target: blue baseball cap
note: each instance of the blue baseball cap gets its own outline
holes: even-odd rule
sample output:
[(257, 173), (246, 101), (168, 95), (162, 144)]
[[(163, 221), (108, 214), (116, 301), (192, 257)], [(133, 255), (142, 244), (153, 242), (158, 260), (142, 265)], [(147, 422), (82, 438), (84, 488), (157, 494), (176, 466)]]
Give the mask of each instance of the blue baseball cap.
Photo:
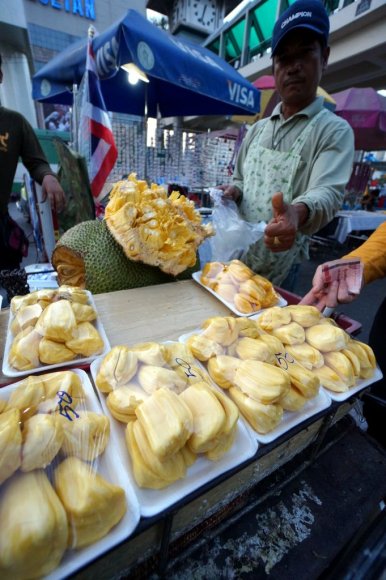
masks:
[(273, 31), (271, 46), (273, 56), (277, 50), (278, 46), (285, 36), (291, 31), (297, 28), (305, 28), (313, 31), (323, 38), (327, 46), (327, 44), (330, 26), (329, 17), (321, 1), (317, 0), (297, 0), (285, 11), (281, 14), (279, 18), (276, 22)]

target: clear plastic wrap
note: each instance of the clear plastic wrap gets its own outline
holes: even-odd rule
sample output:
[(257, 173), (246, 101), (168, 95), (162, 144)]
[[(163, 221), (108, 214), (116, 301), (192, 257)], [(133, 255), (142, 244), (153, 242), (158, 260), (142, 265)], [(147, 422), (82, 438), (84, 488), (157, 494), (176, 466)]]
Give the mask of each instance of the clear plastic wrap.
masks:
[(138, 501), (119, 460), (110, 433), (110, 419), (103, 414), (88, 377), (84, 371), (76, 369), (29, 377), (0, 390), (0, 577), (4, 579), (12, 578), (63, 578), (129, 536), (139, 522)]
[(3, 374), (14, 377), (27, 375), (34, 372), (90, 362), (95, 358), (109, 350), (109, 343), (97, 313), (92, 294), (86, 290), (68, 286), (62, 286), (56, 289), (41, 289), (23, 296), (17, 296), (12, 299), (2, 368)]
[[(187, 345), (193, 355), (205, 365), (211, 378), (237, 405), (241, 414), (253, 431), (254, 435), (260, 442), (268, 443), (304, 420), (327, 407), (331, 404), (331, 399), (319, 389), (319, 380), (287, 353), (285, 346), (279, 339), (261, 330), (257, 321), (251, 318), (213, 317), (203, 322), (199, 330), (179, 338)], [(285, 308), (276, 307), (276, 311), (284, 316)], [(290, 320), (289, 311), (286, 319)]]
[(178, 342), (155, 343), (151, 342), (130, 346), (115, 346), (105, 357), (92, 362), (91, 369), (93, 379), (101, 394), (102, 406), (111, 417), (112, 427), (116, 432), (120, 442), (120, 451), (126, 458), (126, 468), (135, 486), (142, 514), (148, 516), (156, 514), (213, 478), (253, 455), (258, 447), (238, 418), (238, 409), (212, 382), (206, 372), (184, 345)]

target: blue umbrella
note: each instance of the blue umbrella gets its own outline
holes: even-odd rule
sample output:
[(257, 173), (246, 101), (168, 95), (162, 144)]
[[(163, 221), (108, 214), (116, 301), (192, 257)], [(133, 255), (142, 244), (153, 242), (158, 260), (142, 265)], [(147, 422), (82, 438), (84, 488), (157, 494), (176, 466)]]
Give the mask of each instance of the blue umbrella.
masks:
[[(254, 86), (221, 58), (201, 46), (173, 36), (155, 26), (134, 10), (128, 10), (127, 15), (92, 40), (96, 58), (102, 93), (108, 110), (135, 115), (156, 117), (158, 113), (163, 116), (254, 114), (259, 111), (260, 93)], [(72, 86), (81, 82), (85, 68), (87, 39), (73, 44), (50, 61), (33, 78), (33, 98), (38, 101), (61, 104), (72, 104)], [(132, 63), (147, 75), (150, 82), (131, 85), (128, 81), (128, 73), (120, 66)]]

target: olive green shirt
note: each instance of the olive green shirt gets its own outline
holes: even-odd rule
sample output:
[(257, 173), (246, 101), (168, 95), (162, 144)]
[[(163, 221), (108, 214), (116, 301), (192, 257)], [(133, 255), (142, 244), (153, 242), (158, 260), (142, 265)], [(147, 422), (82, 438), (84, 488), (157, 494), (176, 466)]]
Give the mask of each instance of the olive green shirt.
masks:
[[(311, 235), (331, 221), (342, 204), (345, 187), (351, 175), (354, 152), (354, 137), (352, 129), (346, 121), (328, 110), (328, 115), (323, 115), (308, 138), (301, 152), (301, 161), (294, 178), (293, 197), (293, 203), (304, 203), (309, 208), (309, 217), (307, 221), (300, 229), (303, 234)], [(311, 118), (317, 114), (323, 107), (323, 97), (317, 97), (310, 105), (285, 121), (281, 113), (281, 103), (277, 105), (270, 118), (259, 121), (252, 126), (243, 140), (237, 159), (233, 176), (233, 184), (243, 192), (244, 161), (249, 147), (259, 127), (267, 122), (269, 130), (265, 131), (260, 144), (264, 147), (273, 149), (273, 141), (277, 142), (276, 150), (283, 152), (289, 151), (294, 142)]]
[(6, 213), (19, 158), (34, 180), (41, 184), (45, 175), (56, 175), (51, 169), (46, 159), (32, 126), (28, 122), (20, 113), (0, 106), (0, 213)]

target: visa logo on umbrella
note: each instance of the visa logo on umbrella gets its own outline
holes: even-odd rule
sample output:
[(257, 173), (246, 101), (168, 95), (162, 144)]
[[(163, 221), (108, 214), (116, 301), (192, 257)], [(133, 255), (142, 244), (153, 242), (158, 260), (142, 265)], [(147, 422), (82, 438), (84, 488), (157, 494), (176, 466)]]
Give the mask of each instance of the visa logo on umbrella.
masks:
[(247, 87), (243, 87), (237, 83), (228, 80), (228, 85), (229, 93), (231, 101), (244, 106), (245, 105), (253, 109), (255, 105), (254, 100), (254, 93), (252, 89), (248, 89)]

